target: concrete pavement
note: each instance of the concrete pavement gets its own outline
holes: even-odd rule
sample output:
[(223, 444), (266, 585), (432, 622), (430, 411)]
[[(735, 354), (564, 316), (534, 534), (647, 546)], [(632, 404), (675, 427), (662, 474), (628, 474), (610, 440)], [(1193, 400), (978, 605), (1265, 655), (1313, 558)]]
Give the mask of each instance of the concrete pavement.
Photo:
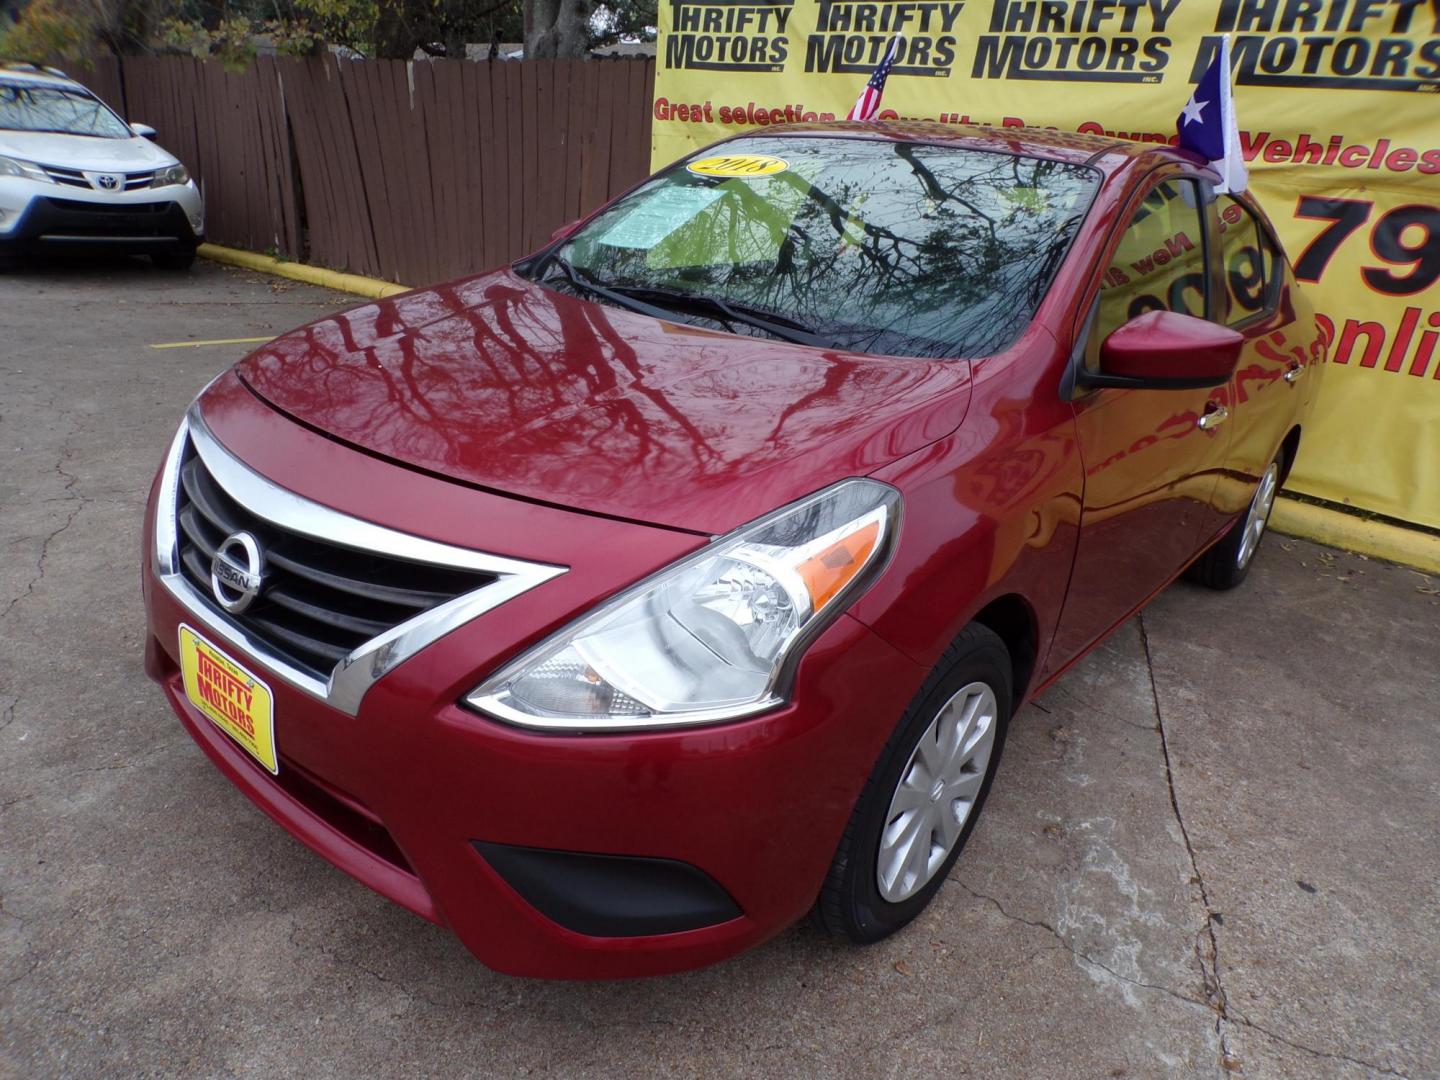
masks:
[(501, 977), (478, 966), (453, 939), (334, 871), (269, 822), (208, 764), (140, 671), (139, 516), (153, 470), (187, 401), (246, 346), (150, 349), (153, 343), (269, 335), (356, 299), (205, 264), (183, 277), (124, 261), (93, 270), (59, 267), (0, 272), (0, 915), (0, 1076), (603, 1076), (1366, 1077), (1440, 1077), (1440, 681), (1435, 668), (1440, 583), (1393, 566), (1271, 536), (1247, 585), (1228, 595), (1177, 585), (1017, 718), (986, 816), (935, 905), (904, 934), (860, 950), (799, 927), (738, 960), (684, 976), (625, 984), (552, 984)]

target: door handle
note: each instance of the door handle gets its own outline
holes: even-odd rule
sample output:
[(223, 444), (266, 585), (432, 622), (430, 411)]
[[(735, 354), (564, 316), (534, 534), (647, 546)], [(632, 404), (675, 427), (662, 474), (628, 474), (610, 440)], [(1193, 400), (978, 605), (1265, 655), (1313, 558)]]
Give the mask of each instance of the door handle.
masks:
[(1283, 376), (1284, 381), (1292, 385), (1296, 383), (1301, 378), (1305, 372), (1304, 366), (1297, 362), (1292, 364)]
[(1213, 430), (1228, 419), (1229, 415), (1228, 409), (1223, 406), (1217, 406), (1213, 405), (1207, 407), (1207, 411), (1197, 420), (1197, 426), (1202, 430)]

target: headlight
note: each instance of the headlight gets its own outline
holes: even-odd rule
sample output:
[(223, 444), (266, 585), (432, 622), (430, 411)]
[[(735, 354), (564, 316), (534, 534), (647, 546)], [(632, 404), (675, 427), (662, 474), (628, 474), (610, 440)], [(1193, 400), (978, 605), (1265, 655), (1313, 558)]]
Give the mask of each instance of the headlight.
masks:
[(47, 183), (54, 183), (52, 179), (40, 166), (24, 160), (0, 156), (0, 176), (10, 176), (21, 177)]
[(152, 187), (158, 187), (174, 185), (184, 185), (190, 180), (189, 173), (183, 165), (177, 164), (157, 171), (152, 182)]
[(720, 538), (613, 599), (509, 665), (470, 694), (466, 703), (495, 717), (526, 727), (572, 730), (614, 730), (680, 726), (740, 718), (783, 703), (786, 679), (804, 647), (882, 568), (893, 545), (900, 511), (900, 493), (879, 481), (850, 478)]

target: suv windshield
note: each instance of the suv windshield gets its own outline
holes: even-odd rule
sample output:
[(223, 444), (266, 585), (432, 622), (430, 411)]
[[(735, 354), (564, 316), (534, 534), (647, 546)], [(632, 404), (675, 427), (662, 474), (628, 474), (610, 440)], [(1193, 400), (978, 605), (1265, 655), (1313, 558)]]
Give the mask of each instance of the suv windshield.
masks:
[(61, 87), (0, 81), (0, 130), (59, 133), (64, 134), (113, 138), (129, 138), (133, 133), (108, 107), (84, 90)]
[(932, 357), (981, 356), (1010, 345), (1032, 317), (1091, 202), (1099, 175), (1088, 168), (1053, 161), (932, 144), (834, 136), (751, 137), (712, 149), (669, 169), (614, 205), (535, 265), (545, 283), (614, 302), (632, 298), (634, 307), (723, 323), (731, 329), (874, 353)]

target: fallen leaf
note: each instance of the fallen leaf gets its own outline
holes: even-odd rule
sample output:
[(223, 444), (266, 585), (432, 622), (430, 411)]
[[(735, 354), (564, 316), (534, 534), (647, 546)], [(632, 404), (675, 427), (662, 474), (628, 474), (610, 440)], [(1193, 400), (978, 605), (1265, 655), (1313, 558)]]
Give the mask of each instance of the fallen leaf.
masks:
[(895, 971), (904, 976), (909, 977), (911, 974), (907, 966), (903, 960), (899, 960), (893, 966)]

